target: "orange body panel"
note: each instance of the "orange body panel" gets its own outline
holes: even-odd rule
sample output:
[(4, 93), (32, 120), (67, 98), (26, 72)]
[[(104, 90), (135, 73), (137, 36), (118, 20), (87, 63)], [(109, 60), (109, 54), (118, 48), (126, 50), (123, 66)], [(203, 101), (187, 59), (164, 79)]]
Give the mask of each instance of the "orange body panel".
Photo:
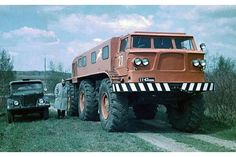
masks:
[[(169, 33), (147, 32), (135, 32), (127, 35), (110, 39), (90, 50), (75, 58), (72, 65), (73, 72), (72, 73), (72, 77), (73, 83), (84, 77), (95, 76), (99, 74), (105, 74), (109, 76), (113, 82), (123, 83), (134, 82), (140, 82), (140, 78), (154, 78), (156, 82), (205, 82), (204, 73), (202, 68), (197, 67), (193, 66), (192, 61), (196, 59), (204, 60), (204, 53), (197, 50), (196, 45), (192, 36), (187, 35), (183, 33)], [(177, 49), (175, 45), (172, 49), (155, 49), (153, 40), (152, 38), (151, 48), (132, 48), (132, 38), (134, 35), (151, 37), (151, 38), (155, 37), (182, 38), (187, 38), (191, 39), (193, 48), (191, 50), (181, 49)], [(146, 66), (134, 66), (134, 58), (148, 58), (150, 64)], [(102, 50), (104, 46), (109, 46), (109, 58), (105, 60), (102, 59)], [(125, 52), (120, 51), (120, 46), (121, 40), (127, 38), (128, 46)], [(86, 55), (86, 66), (82, 67), (78, 67), (78, 59)], [(91, 61), (91, 53), (96, 51), (96, 63), (92, 64)]]

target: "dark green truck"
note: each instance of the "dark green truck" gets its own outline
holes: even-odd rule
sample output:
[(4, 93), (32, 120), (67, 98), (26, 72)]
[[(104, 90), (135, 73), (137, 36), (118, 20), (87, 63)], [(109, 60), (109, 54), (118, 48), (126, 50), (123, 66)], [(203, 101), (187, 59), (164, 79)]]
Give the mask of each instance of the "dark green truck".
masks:
[(45, 89), (44, 88), (43, 82), (40, 80), (32, 80), (27, 79), (23, 80), (15, 81), (10, 82), (9, 86), (10, 90), (10, 94), (7, 100), (7, 117), (8, 123), (10, 123), (14, 121), (15, 114), (16, 115), (20, 115), (34, 113), (39, 113), (43, 119), (48, 119), (49, 115), (49, 110), (50, 104), (48, 98), (44, 96)]

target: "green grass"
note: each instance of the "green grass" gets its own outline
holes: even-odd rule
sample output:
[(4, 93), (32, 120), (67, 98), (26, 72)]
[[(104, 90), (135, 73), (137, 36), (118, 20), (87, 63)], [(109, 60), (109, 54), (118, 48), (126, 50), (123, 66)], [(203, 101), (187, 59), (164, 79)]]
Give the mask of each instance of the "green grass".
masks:
[[(204, 116), (203, 120), (199, 128), (195, 133), (207, 134), (211, 134), (209, 135), (214, 136), (223, 139), (229, 140), (236, 141), (236, 124), (234, 124), (230, 125), (222, 122), (217, 121), (212, 118), (205, 116)], [(158, 112), (158, 119), (165, 121), (168, 121), (167, 115), (166, 114), (162, 112)]]
[(228, 152), (233, 151), (233, 150), (220, 146), (206, 142), (193, 138), (189, 137), (184, 133), (172, 129), (164, 128), (160, 128), (157, 126), (150, 125), (145, 123), (136, 123), (138, 124), (133, 124), (141, 128), (141, 127), (145, 130), (149, 132), (156, 133), (161, 133), (161, 135), (165, 136), (165, 137), (173, 139), (177, 141), (177, 142), (184, 143), (197, 149), (204, 152)]
[(213, 119), (209, 117), (204, 117), (203, 121), (199, 129), (198, 133), (210, 134), (216, 137), (217, 137), (228, 140), (236, 141), (236, 124), (229, 125), (229, 124), (224, 123), (216, 121)]
[[(50, 118), (46, 121), (39, 119), (38, 115), (33, 115), (26, 117), (17, 118), (17, 122), (10, 124), (6, 123), (6, 116), (0, 116), (0, 151), (9, 152), (62, 152), (101, 152), (111, 152), (109, 151), (118, 152), (141, 152), (146, 151), (150, 152), (157, 151), (164, 151), (161, 149), (157, 148), (151, 144), (141, 139), (126, 133), (129, 132), (138, 132), (143, 131), (155, 133), (160, 133), (167, 137), (194, 147), (202, 151), (232, 151), (223, 147), (222, 147), (189, 137), (182, 133), (168, 127), (154, 127), (143, 123), (134, 119), (130, 119), (129, 126), (127, 132), (122, 133), (108, 133), (101, 128), (100, 122), (94, 122), (82, 121), (75, 117), (67, 117), (66, 119), (60, 120), (56, 119), (56, 112), (50, 112)], [(218, 137), (224, 139), (235, 140), (236, 127), (232, 127), (223, 123), (217, 122), (210, 118), (205, 117), (200, 129), (195, 133), (199, 133)], [(166, 121), (168, 117), (163, 113), (158, 113), (157, 118)]]
[(9, 152), (40, 152), (57, 151), (61, 152), (65, 151), (68, 152), (72, 152), (76, 151), (79, 152), (83, 151), (94, 152), (109, 152), (111, 151), (116, 152), (123, 151), (121, 152), (160, 151), (156, 147), (136, 137), (132, 136), (127, 133), (109, 133), (104, 131), (101, 127), (100, 122), (85, 122), (80, 120), (76, 117), (69, 117), (65, 119), (61, 120), (57, 120), (54, 112), (50, 114), (50, 119), (45, 121), (35, 117), (33, 117), (37, 119), (32, 122), (33, 116), (26, 118), (22, 117), (12, 124), (7, 124), (5, 118), (6, 117), (0, 117), (0, 151)]
[(217, 132), (214, 134), (212, 135), (219, 137), (223, 139), (236, 141), (236, 126), (229, 128), (219, 132)]
[(196, 139), (189, 137), (186, 136), (186, 135), (179, 133), (174, 133), (176, 134), (170, 133), (166, 133), (162, 135), (164, 135), (164, 136), (174, 139), (178, 142), (184, 143), (188, 145), (193, 146), (199, 150), (203, 151), (204, 152), (228, 152), (233, 151), (233, 150), (225, 148), (226, 147), (216, 145)]

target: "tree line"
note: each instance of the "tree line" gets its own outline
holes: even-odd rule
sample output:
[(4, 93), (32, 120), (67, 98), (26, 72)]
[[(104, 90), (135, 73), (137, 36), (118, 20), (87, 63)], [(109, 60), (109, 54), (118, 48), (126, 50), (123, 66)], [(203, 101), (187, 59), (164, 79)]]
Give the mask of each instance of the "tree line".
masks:
[(231, 58), (226, 58), (222, 56), (217, 56), (219, 57), (212, 57), (212, 61), (210, 62), (214, 63), (212, 68), (207, 71), (206, 76), (208, 80), (215, 83), (215, 91), (213, 92), (206, 92), (204, 95), (205, 100), (207, 109), (205, 115), (209, 116), (218, 121), (225, 122), (232, 125), (233, 123), (236, 124), (236, 73), (235, 60), (229, 59)]

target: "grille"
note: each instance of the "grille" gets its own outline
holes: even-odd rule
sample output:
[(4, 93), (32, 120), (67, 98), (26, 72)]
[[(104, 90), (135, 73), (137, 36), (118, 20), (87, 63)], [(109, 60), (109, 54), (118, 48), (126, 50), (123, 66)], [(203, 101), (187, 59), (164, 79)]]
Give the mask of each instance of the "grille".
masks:
[(22, 106), (34, 106), (37, 102), (37, 98), (36, 100), (35, 96), (25, 96), (24, 95), (23, 100)]
[(171, 70), (175, 70), (177, 71), (184, 70), (184, 56), (183, 54), (173, 53), (164, 53), (166, 54), (161, 54), (160, 57), (158, 66), (158, 70), (164, 71), (167, 70), (165, 71)]
[(43, 96), (42, 94), (33, 94), (29, 95), (25, 95), (13, 97), (15, 98), (13, 99), (19, 101), (21, 106), (26, 107), (35, 106), (37, 104), (37, 100)]

